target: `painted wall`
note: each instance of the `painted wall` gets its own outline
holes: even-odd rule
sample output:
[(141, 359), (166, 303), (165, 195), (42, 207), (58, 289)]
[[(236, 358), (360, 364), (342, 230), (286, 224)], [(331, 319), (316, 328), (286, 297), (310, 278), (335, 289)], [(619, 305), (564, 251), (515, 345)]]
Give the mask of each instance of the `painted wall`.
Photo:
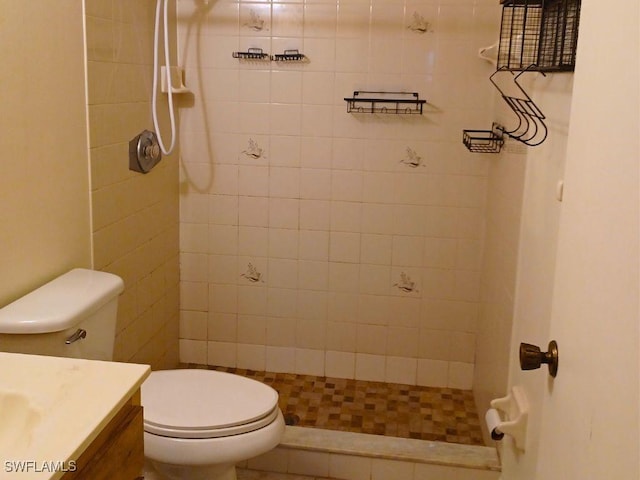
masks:
[[(195, 93), (182, 102), (181, 289), (181, 361), (386, 381), (470, 388), (473, 377), (488, 164), (485, 156), (468, 153), (461, 143), (461, 130), (490, 126), (491, 88), (486, 80), (493, 67), (477, 57), (478, 48), (496, 41), (500, 11), (495, 1), (321, 1), (304, 4), (220, 0), (206, 3), (179, 2), (179, 44), (187, 85)], [(423, 116), (369, 115), (348, 114), (344, 100), (356, 90), (416, 91), (430, 102)], [(309, 58), (304, 63), (245, 62), (232, 58), (232, 53), (255, 47), (273, 54), (296, 48)]]
[[(540, 442), (536, 470), (520, 468), (531, 463), (521, 455), (518, 464), (505, 464), (504, 477), (524, 480), (550, 477), (627, 479), (639, 477), (638, 458), (640, 409), (638, 359), (639, 348), (640, 246), (639, 158), (640, 100), (640, 7), (637, 2), (627, 0), (607, 5), (591, 0), (583, 0), (578, 53), (573, 92), (565, 174), (565, 191), (559, 225), (549, 337), (558, 340), (560, 356), (559, 375), (551, 382), (543, 372), (527, 372), (542, 375), (537, 392), (543, 399), (532, 406), (539, 421), (529, 437), (530, 443)], [(630, 59), (625, 64), (625, 73), (612, 89), (599, 73), (610, 70), (624, 59)], [(526, 372), (509, 379), (514, 383), (522, 382)], [(604, 118), (615, 118), (617, 122), (600, 122)], [(615, 136), (617, 142), (607, 141)]]
[[(152, 368), (169, 368), (177, 365), (179, 292), (178, 223), (178, 178), (177, 153), (165, 158), (147, 175), (129, 171), (128, 142), (144, 129), (154, 130), (150, 110), (155, 0), (132, 2), (125, 0), (86, 0), (90, 156), (91, 160), (92, 236), (94, 247), (94, 265), (96, 269), (116, 273), (124, 279), (125, 291), (120, 298), (115, 355), (117, 360), (152, 364)], [(166, 99), (160, 95), (161, 126), (168, 126)]]
[(91, 267), (91, 257), (88, 162), (87, 152), (82, 7), (81, 2), (48, 0), (25, 2), (18, 0), (1, 0), (0, 5), (0, 56), (4, 64), (0, 75), (0, 150), (2, 154), (0, 165), (0, 306), (7, 303), (74, 267)]
[[(2, 103), (0, 147), (4, 156), (0, 178), (1, 263), (0, 304), (6, 303), (74, 267), (94, 268), (119, 274), (127, 287), (120, 300), (115, 359), (148, 363), (157, 368), (177, 365), (178, 310), (178, 170), (175, 159), (165, 159), (156, 170), (145, 176), (128, 171), (128, 141), (145, 128), (151, 128), (150, 111), (153, 0), (139, 2), (86, 0), (86, 51), (82, 1), (31, 1), (3, 0), (0, 4), (0, 47), (5, 68), (0, 76)], [(85, 60), (88, 56), (88, 82), (85, 78)]]
[(507, 142), (504, 150), (491, 158), (488, 179), (485, 244), (481, 280), (481, 297), (477, 332), (476, 359), (473, 388), (478, 411), (485, 412), (491, 399), (505, 396), (509, 373), (512, 329), (515, 304), (518, 256), (520, 239), (520, 229), (527, 162), (527, 157), (517, 142)]
[[(521, 374), (517, 355), (520, 342), (531, 343), (546, 347), (548, 342), (559, 217), (561, 204), (557, 197), (558, 182), (563, 178), (572, 94), (573, 73), (539, 75), (532, 73), (523, 75), (522, 83), (531, 97), (544, 113), (549, 133), (545, 142), (536, 147), (528, 147), (509, 139), (504, 150), (492, 160), (489, 176), (486, 247), (483, 266), (481, 310), (479, 323), (474, 392), (478, 409), (482, 414), (488, 407), (491, 399), (506, 396), (509, 384), (525, 386), (532, 403), (542, 402), (541, 376)], [(508, 128), (517, 125), (517, 120), (500, 97), (497, 101), (496, 118)], [(533, 430), (539, 417), (539, 411), (532, 418)], [(535, 465), (535, 454), (528, 456)]]

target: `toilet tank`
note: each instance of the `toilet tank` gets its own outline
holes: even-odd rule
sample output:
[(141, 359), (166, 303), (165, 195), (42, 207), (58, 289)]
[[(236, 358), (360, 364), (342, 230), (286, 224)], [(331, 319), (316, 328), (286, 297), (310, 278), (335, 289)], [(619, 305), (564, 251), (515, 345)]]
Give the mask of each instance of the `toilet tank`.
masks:
[(0, 309), (0, 351), (103, 360), (112, 360), (116, 326), (118, 296), (124, 289), (124, 284), (121, 278), (110, 273), (78, 268), (66, 273)]

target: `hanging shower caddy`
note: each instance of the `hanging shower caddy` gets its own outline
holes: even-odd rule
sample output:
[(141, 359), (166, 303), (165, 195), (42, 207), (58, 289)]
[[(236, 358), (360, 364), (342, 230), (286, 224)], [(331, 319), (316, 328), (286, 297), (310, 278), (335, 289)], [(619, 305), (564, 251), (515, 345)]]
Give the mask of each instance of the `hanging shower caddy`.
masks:
[(427, 100), (419, 99), (419, 94), (415, 92), (384, 92), (354, 91), (353, 96), (344, 98), (347, 103), (347, 113), (371, 113), (394, 114), (423, 114), (423, 107)]
[[(528, 146), (536, 146), (544, 142), (548, 133), (544, 114), (522, 87), (519, 81), (520, 76), (526, 72), (562, 72), (573, 71), (575, 66), (580, 7), (580, 0), (500, 0), (503, 7), (497, 62), (497, 69), (489, 79), (498, 90), (502, 98), (517, 117), (517, 126), (508, 130), (495, 122), (490, 130), (463, 130), (463, 143), (471, 152), (499, 153), (504, 143), (504, 135), (517, 140)], [(510, 75), (510, 80), (505, 83), (497, 79), (504, 75)]]
[(537, 146), (544, 142), (548, 135), (548, 131), (545, 121), (546, 117), (520, 84), (519, 79), (522, 75), (533, 69), (526, 69), (516, 74), (505, 67), (501, 67), (494, 72), (490, 78), (491, 83), (495, 86), (508, 106), (516, 115), (517, 124), (514, 128), (508, 129), (498, 124), (494, 123), (491, 130), (463, 130), (463, 142), (470, 151), (478, 153), (499, 153), (504, 143), (504, 135), (517, 140), (528, 146)]

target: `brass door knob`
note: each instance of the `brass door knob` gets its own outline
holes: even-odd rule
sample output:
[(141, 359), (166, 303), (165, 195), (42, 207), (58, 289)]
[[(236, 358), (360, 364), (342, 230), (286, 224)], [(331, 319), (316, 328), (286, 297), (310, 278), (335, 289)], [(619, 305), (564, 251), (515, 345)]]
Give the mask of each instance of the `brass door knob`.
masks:
[(540, 347), (531, 344), (521, 343), (519, 356), (520, 360), (520, 365), (522, 370), (529, 370), (538, 369), (543, 364), (547, 364), (549, 369), (549, 373), (552, 377), (556, 377), (558, 369), (558, 347), (556, 341), (550, 341), (547, 352), (541, 352)]

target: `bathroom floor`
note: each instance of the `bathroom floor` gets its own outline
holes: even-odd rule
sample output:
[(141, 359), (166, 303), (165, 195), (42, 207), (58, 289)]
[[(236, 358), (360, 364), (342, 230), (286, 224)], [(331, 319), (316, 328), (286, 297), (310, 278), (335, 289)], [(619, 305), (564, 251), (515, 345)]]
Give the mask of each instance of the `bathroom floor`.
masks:
[(208, 368), (238, 374), (260, 381), (273, 387), (279, 393), (281, 409), (288, 424), (300, 426), (436, 441), (476, 445), (484, 445), (478, 416), (472, 392), (465, 390), (394, 384), (283, 373), (262, 372), (242, 369), (187, 365), (191, 368)]

